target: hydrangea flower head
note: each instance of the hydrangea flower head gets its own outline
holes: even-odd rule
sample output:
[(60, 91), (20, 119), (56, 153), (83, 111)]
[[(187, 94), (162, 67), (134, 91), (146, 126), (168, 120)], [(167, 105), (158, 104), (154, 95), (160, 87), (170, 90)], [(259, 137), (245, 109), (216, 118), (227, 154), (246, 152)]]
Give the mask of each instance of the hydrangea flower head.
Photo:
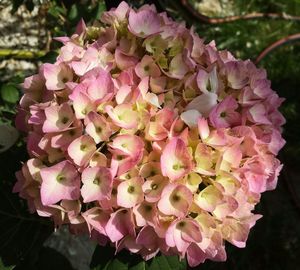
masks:
[(158, 13), (152, 4), (134, 10), (123, 1), (118, 8), (103, 13), (100, 24), (90, 27), (81, 22), (74, 36), (58, 38), (63, 44), (55, 64), (43, 64), (36, 75), (26, 78), (23, 85), (24, 94), (20, 102), (16, 124), (23, 131), (27, 133), (27, 147), (30, 158), (16, 174), (17, 181), (13, 190), (27, 200), (30, 211), (54, 220), (56, 227), (67, 223), (72, 232), (86, 233), (102, 245), (111, 242), (116, 246), (117, 251), (126, 248), (148, 260), (160, 252), (167, 255), (178, 255), (182, 258), (186, 257), (190, 266), (195, 266), (207, 260), (226, 261), (225, 241), (241, 248), (245, 246), (250, 229), (261, 216), (253, 211), (263, 192), (274, 189), (282, 166), (276, 156), (285, 143), (281, 135), (281, 127), (285, 121), (278, 109), (283, 100), (271, 88), (265, 71), (256, 67), (251, 61), (236, 59), (230, 52), (217, 50), (213, 41), (207, 44), (193, 31), (167, 17), (165, 13)]

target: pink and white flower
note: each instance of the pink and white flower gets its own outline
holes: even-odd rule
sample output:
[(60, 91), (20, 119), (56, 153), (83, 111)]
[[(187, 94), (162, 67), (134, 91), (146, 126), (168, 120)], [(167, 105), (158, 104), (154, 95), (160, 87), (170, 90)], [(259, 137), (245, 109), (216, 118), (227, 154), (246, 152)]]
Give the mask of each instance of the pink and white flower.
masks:
[(168, 215), (174, 215), (178, 217), (182, 217), (186, 216), (191, 205), (192, 204), (193, 196), (192, 192), (184, 185), (173, 183), (175, 184), (170, 184), (165, 187), (161, 195), (161, 198), (158, 203), (158, 208), (163, 214)]
[(82, 173), (82, 179), (83, 185), (81, 189), (81, 194), (83, 198), (83, 202), (88, 203), (86, 202), (99, 201), (105, 199), (110, 199), (112, 188), (112, 183), (113, 179), (111, 173), (109, 169), (105, 167), (94, 167), (90, 168), (86, 168)]
[(179, 138), (172, 138), (168, 144), (164, 148), (161, 158), (161, 169), (163, 175), (169, 177), (172, 182), (182, 177), (187, 174), (191, 170), (193, 165), (192, 162), (192, 158), (183, 140)]
[(93, 154), (96, 150), (96, 146), (94, 141), (90, 136), (86, 135), (82, 135), (82, 136), (76, 139), (69, 145), (68, 149), (68, 153), (71, 158), (76, 165), (81, 166), (86, 165), (89, 160), (92, 156)]
[(146, 37), (157, 33), (160, 31), (161, 23), (161, 19), (157, 13), (151, 9), (142, 9), (138, 11), (130, 10), (129, 15), (128, 21), (129, 23), (128, 27), (131, 32), (135, 35), (139, 37), (145, 38)]
[(272, 89), (265, 70), (256, 67), (250, 60), (244, 61), (236, 58), (227, 51), (218, 51), (215, 42), (206, 43), (192, 30), (187, 29), (183, 23), (174, 22), (164, 13), (158, 13), (153, 5), (146, 5), (138, 9), (131, 8), (125, 1), (116, 8), (103, 13), (98, 26), (88, 26), (81, 20), (73, 36), (56, 38), (63, 44), (55, 63), (41, 65), (38, 74), (26, 78), (22, 86), (24, 94), (17, 109), (16, 126), (27, 134), (27, 150), (30, 158), (16, 174), (17, 181), (12, 190), (27, 201), (30, 212), (53, 220), (56, 228), (67, 223), (72, 234), (86, 233), (101, 245), (113, 243), (117, 253), (124, 248), (149, 260), (157, 254), (186, 256), (190, 266), (194, 267), (207, 260), (226, 261), (225, 241), (241, 248), (245, 246), (250, 229), (261, 216), (253, 213), (262, 193), (275, 188), (282, 165), (276, 156), (285, 143), (281, 133), (285, 120), (278, 109), (283, 101)]
[(41, 189), (41, 200), (44, 205), (51, 205), (56, 203), (63, 199), (68, 200), (74, 200), (79, 199), (80, 195), (80, 178), (77, 170), (71, 162), (67, 161), (63, 161), (51, 167), (42, 168), (40, 172), (42, 180)]
[(66, 85), (67, 82), (72, 81), (73, 77), (73, 73), (70, 67), (62, 63), (62, 64), (57, 65), (51, 64), (44, 64), (43, 67), (43, 74), (45, 78), (46, 82), (46, 88), (49, 90), (60, 90), (65, 89)]

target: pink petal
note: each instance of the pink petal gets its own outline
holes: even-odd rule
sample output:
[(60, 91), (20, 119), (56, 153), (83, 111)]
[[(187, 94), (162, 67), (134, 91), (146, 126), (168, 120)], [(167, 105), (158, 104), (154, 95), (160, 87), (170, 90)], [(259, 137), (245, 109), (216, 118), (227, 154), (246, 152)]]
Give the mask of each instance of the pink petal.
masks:
[(187, 250), (187, 258), (189, 266), (194, 267), (195, 267), (204, 262), (207, 258), (207, 256), (197, 244), (193, 243), (192, 243)]
[(169, 177), (172, 182), (182, 177), (190, 171), (192, 167), (192, 162), (191, 157), (183, 140), (179, 138), (172, 138), (169, 142), (165, 147), (161, 156), (161, 169), (163, 175)]
[(271, 123), (267, 116), (267, 114), (266, 109), (263, 104), (256, 104), (250, 108), (249, 111), (249, 117), (250, 121), (254, 122), (255, 123), (270, 125)]
[(69, 67), (63, 64), (58, 65), (50, 64), (44, 64), (43, 67), (43, 74), (45, 78), (46, 82), (46, 88), (49, 90), (61, 90), (65, 88), (65, 83), (69, 81), (72, 81), (73, 77), (73, 73)]
[(198, 119), (198, 129), (200, 136), (202, 140), (203, 141), (207, 139), (210, 133), (209, 127), (206, 119), (202, 117)]
[(142, 188), (145, 194), (145, 199), (149, 202), (156, 202), (161, 199), (161, 194), (164, 188), (168, 183), (167, 179), (160, 175), (155, 175), (157, 176), (150, 177), (149, 176), (143, 185)]
[(110, 217), (109, 213), (105, 212), (98, 207), (93, 207), (83, 213), (82, 214), (82, 215), (86, 221), (89, 227), (89, 230), (95, 229), (95, 230), (104, 235), (106, 235), (106, 233), (105, 228)]
[(92, 137), (96, 143), (97, 144), (102, 141), (107, 141), (112, 134), (112, 130), (111, 130), (110, 126), (104, 117), (95, 112), (90, 112), (85, 119), (85, 122), (87, 122), (86, 129), (86, 133)]
[(244, 62), (240, 61), (230, 61), (225, 64), (225, 68), (226, 70), (228, 82), (229, 86), (234, 89), (242, 89), (247, 84), (249, 80), (248, 78), (248, 74), (246, 70)]
[(49, 205), (54, 204), (63, 199), (70, 200), (74, 200), (79, 199), (80, 193), (80, 179), (77, 171), (75, 167), (68, 161), (63, 161), (53, 166), (41, 169), (41, 172), (40, 172), (42, 180), (41, 189), (41, 200), (44, 205)]
[(128, 27), (130, 31), (131, 32), (137, 36), (142, 37), (144, 37), (143, 38), (156, 33), (160, 31), (160, 27), (161, 25), (159, 15), (155, 12), (151, 10), (143, 10), (136, 12), (132, 9), (129, 14), (129, 20), (128, 18), (129, 23)]
[(81, 166), (86, 165), (89, 160), (93, 154), (96, 150), (96, 146), (94, 141), (90, 136), (86, 135), (82, 135), (82, 136), (76, 139), (69, 145), (68, 149), (68, 153), (69, 155), (73, 160), (76, 165)]
[(209, 117), (208, 116), (210, 112), (215, 106), (217, 104), (217, 100), (218, 96), (214, 93), (209, 93), (202, 94), (195, 98), (187, 105), (186, 110), (196, 110), (205, 117)]
[(135, 236), (135, 227), (133, 221), (132, 213), (130, 210), (120, 209), (113, 213), (112, 213), (110, 218), (105, 228), (107, 236), (109, 237), (112, 242), (115, 242), (120, 240), (125, 236), (130, 235)]
[(142, 188), (143, 181), (141, 177), (136, 177), (129, 180), (121, 182), (118, 187), (117, 203), (122, 207), (130, 208), (140, 203), (144, 200), (144, 196)]
[(164, 189), (162, 193), (161, 198), (158, 203), (158, 209), (163, 213), (167, 215), (174, 215), (179, 217), (183, 217), (186, 215), (191, 204), (193, 199), (193, 196), (191, 192), (186, 186), (178, 184), (168, 184)]
[(128, 104), (119, 104), (121, 105), (117, 105), (114, 109), (112, 106), (108, 105), (105, 107), (105, 109), (109, 116), (116, 125), (122, 127), (122, 128), (131, 129), (136, 128), (138, 125), (138, 116), (137, 112), (132, 109), (132, 105)]
[(46, 119), (43, 125), (43, 131), (46, 132), (57, 132), (66, 130), (72, 123), (74, 119), (74, 115), (71, 107), (68, 103), (64, 103), (59, 106), (53, 106), (55, 105), (46, 108), (45, 111)]
[(86, 168), (82, 173), (82, 179), (83, 185), (81, 189), (81, 194), (85, 203), (95, 201), (99, 201), (105, 199), (110, 199), (112, 188), (112, 181), (113, 181), (111, 173), (109, 169), (105, 167), (94, 167), (90, 168)]

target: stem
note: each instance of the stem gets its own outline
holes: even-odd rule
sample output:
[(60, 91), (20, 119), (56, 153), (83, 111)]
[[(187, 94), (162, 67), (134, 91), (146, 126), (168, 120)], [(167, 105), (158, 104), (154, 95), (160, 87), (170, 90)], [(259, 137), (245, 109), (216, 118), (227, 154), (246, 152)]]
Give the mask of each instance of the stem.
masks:
[(239, 20), (247, 20), (264, 18), (277, 19), (289, 20), (296, 21), (300, 21), (300, 16), (294, 16), (283, 13), (284, 14), (274, 13), (256, 13), (258, 12), (241, 15), (231, 16), (230, 16), (222, 18), (213, 17), (209, 17), (202, 14), (196, 11), (192, 5), (190, 4), (188, 0), (180, 0), (181, 3), (184, 8), (191, 13), (191, 15), (203, 22), (205, 23), (212, 24), (218, 24), (227, 23)]
[(44, 51), (34, 51), (22, 50), (4, 49), (0, 49), (0, 60), (1, 58), (5, 58), (24, 59), (35, 59), (43, 56), (48, 52)]
[(256, 59), (255, 62), (257, 64), (270, 53), (274, 50), (280, 47), (281, 46), (285, 45), (291, 42), (300, 40), (300, 33), (297, 33), (283, 38), (279, 40), (278, 40), (270, 45), (262, 51)]

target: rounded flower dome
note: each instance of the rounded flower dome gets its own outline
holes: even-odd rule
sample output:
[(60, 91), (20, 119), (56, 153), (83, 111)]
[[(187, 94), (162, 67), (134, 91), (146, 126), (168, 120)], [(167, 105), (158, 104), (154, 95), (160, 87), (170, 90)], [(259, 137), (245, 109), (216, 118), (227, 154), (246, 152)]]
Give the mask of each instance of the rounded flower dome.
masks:
[(276, 156), (285, 143), (281, 136), (281, 130), (284, 120), (278, 109), (283, 100), (271, 88), (265, 70), (257, 68), (251, 61), (236, 59), (230, 52), (217, 50), (214, 42), (206, 43), (191, 29), (187, 29), (183, 23), (174, 22), (164, 13), (158, 13), (154, 6), (145, 5), (139, 9), (132, 9), (123, 1), (117, 8), (104, 13), (100, 22), (88, 27), (81, 21), (72, 37), (56, 38), (63, 44), (55, 63), (41, 65), (38, 73), (25, 79), (23, 86), (24, 94), (20, 102), (16, 123), (19, 129), (27, 133), (27, 147), (30, 158), (16, 174), (18, 178), (13, 190), (27, 200), (30, 211), (44, 217), (52, 218), (56, 227), (67, 223), (72, 233), (86, 233), (103, 245), (109, 242), (116, 246), (117, 251), (126, 248), (148, 260), (160, 252), (167, 255), (178, 254), (182, 259), (186, 256), (190, 266), (195, 266), (207, 260), (226, 261), (225, 240), (238, 247), (245, 247), (249, 231), (261, 215), (252, 213), (263, 191), (274, 189), (282, 166)]

